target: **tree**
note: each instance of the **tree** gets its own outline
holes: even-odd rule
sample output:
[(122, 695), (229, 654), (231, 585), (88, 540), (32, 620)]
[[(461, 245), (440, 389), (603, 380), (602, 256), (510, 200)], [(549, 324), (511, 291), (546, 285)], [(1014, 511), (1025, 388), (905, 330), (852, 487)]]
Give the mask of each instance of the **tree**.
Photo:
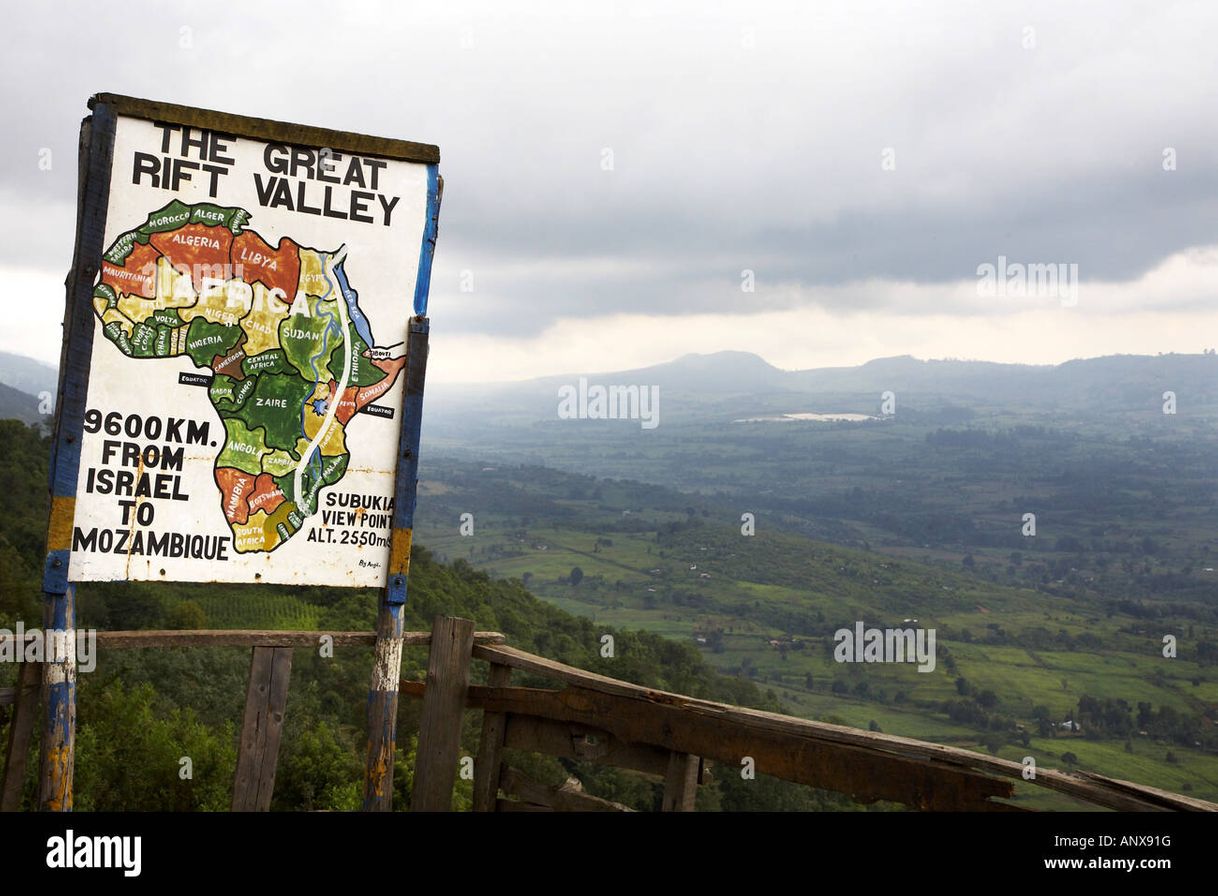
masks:
[(165, 624), (167, 629), (174, 630), (198, 630), (207, 628), (207, 620), (205, 612), (197, 602), (190, 600), (184, 600), (168, 612)]
[(582, 581), (584, 574), (581, 568), (577, 566), (572, 568), (569, 577), (570, 585), (577, 586)]

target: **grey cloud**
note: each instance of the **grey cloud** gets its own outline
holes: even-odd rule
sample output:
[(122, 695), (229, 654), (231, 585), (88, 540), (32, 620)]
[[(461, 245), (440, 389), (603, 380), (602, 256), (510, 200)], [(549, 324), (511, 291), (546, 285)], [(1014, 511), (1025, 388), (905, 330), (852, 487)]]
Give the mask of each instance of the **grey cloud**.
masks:
[[(1218, 118), (1213, 117), (1218, 12), (1187, 3), (1026, 4), (1019, 10), (933, 5), (915, 10), (883, 4), (721, 4), (579, 10), (555, 2), (513, 11), (485, 3), (436, 8), (388, 3), (211, 4), (131, 2), (120, 5), (24, 4), (9, 11), (10, 45), (0, 65), (7, 83), (25, 85), (0, 99), (7, 127), (0, 134), (0, 264), (37, 265), (61, 275), (71, 255), (76, 128), (90, 92), (112, 90), (245, 113), (438, 142), (447, 186), (434, 288), (433, 315), (456, 331), (522, 335), (536, 333), (557, 319), (620, 312), (679, 314), (786, 307), (795, 302), (840, 301), (855, 309), (882, 302), (880, 294), (767, 288), (774, 285), (829, 286), (876, 278), (942, 283), (972, 278), (977, 265), (995, 258), (1078, 263), (1083, 279), (1132, 279), (1180, 249), (1213, 242), (1218, 209)], [(745, 297), (738, 288), (742, 268), (756, 270), (759, 291)], [(53, 172), (36, 170), (37, 150), (47, 145), (56, 153)], [(1162, 147), (1176, 147), (1180, 170), (1162, 171)], [(475, 273), (476, 292), (458, 291), (464, 268)], [(896, 149), (896, 171), (880, 168), (885, 146)], [(1036, 28), (1036, 49), (1021, 46), (1024, 27)], [(600, 168), (604, 148), (613, 150), (614, 170)]]

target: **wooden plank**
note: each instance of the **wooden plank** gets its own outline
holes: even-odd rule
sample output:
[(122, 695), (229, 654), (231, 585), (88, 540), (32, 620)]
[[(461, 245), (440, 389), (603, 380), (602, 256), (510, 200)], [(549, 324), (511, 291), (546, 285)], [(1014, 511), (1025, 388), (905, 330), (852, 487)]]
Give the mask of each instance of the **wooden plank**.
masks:
[[(466, 706), (490, 711), (500, 708), (508, 713), (505, 747), (538, 752), (567, 758), (586, 759), (642, 772), (661, 780), (667, 780), (672, 741), (663, 737), (651, 741), (641, 738), (631, 741), (615, 735), (616, 727), (592, 714), (574, 715), (549, 700), (580, 692), (575, 688), (564, 692), (521, 688), (494, 689), (478, 685), (470, 686)], [(867, 775), (858, 776), (861, 788), (852, 790), (847, 783), (803, 770), (790, 777), (774, 769), (766, 773), (825, 789), (851, 793), (864, 802), (887, 798), (898, 801), (910, 795), (909, 788), (873, 787)], [(988, 810), (998, 804), (988, 801), (988, 796), (1009, 797), (1013, 792), (1009, 784), (981, 774), (962, 771), (952, 777), (950, 766), (942, 768), (943, 776), (958, 789), (972, 779), (986, 783), (986, 793), (965, 798), (968, 808)], [(922, 760), (877, 754), (871, 757), (863, 753), (861, 762), (914, 772)], [(721, 737), (716, 728), (732, 729), (733, 721), (712, 716), (704, 735), (710, 742)], [(746, 753), (725, 757), (697, 747), (685, 749), (695, 755), (713, 756), (735, 767)], [(860, 751), (854, 746), (827, 744), (821, 750), (842, 752), (839, 762), (849, 760)], [(420, 682), (402, 682), (403, 693), (420, 698), (426, 690)], [(630, 705), (603, 710), (607, 712), (648, 713), (648, 704), (638, 707)], [(684, 724), (677, 713), (655, 722), (657, 726)], [(773, 735), (781, 742), (803, 736), (797, 732)], [(773, 751), (784, 769), (789, 762), (782, 759), (784, 747)], [(753, 727), (744, 722), (736, 733), (747, 733)], [(936, 799), (940, 804), (950, 800), (946, 790)], [(576, 740), (581, 733), (586, 736), (582, 742)], [(665, 704), (655, 704), (657, 711)]]
[(627, 806), (587, 794), (568, 785), (557, 788), (533, 781), (518, 770), (505, 767), (500, 784), (504, 792), (527, 803), (561, 811), (610, 812), (628, 812), (633, 811)]
[(661, 805), (661, 812), (694, 812), (701, 762), (699, 757), (689, 754), (673, 752), (670, 756)]
[(39, 710), (39, 700), (43, 665), (35, 663), (23, 663), (19, 671), (14, 704), (13, 717), (10, 723), (3, 774), (0, 780), (0, 812), (13, 812), (20, 808), (22, 792), (30, 747)]
[(663, 781), (668, 771), (669, 751), (643, 744), (625, 743), (603, 729), (540, 718), (513, 714), (507, 716), (505, 743), (506, 748), (542, 753), (562, 758), (582, 760), (637, 771), (654, 780)]
[(988, 797), (1011, 797), (1014, 786), (1009, 782), (919, 757), (906, 757), (846, 744), (826, 743), (804, 734), (772, 730), (749, 720), (701, 712), (696, 708), (661, 703), (576, 688), (557, 691), (522, 688), (470, 687), (470, 705), (511, 714), (540, 717), (603, 728), (621, 740), (714, 759), (727, 765), (725, 775), (741, 768), (742, 758), (751, 757), (757, 772), (819, 788), (846, 793), (860, 801), (891, 800), (924, 810), (983, 810), (991, 808)]
[(259, 646), (252, 649), (251, 664), (234, 786), (232, 811), (268, 811), (272, 799), (277, 762), (283, 727), (292, 661), (292, 648)]
[(667, 697), (676, 700), (692, 700), (683, 696), (632, 684), (577, 668), (505, 645), (478, 645), (473, 652), (474, 658), (508, 666), (548, 677), (561, 682), (600, 691), (604, 693), (630, 697), (645, 696), (661, 699)]
[[(287, 631), (261, 630), (219, 630), (171, 631), (149, 630), (145, 631), (103, 631), (97, 633), (98, 646), (108, 649), (127, 649), (185, 647), (283, 647), (318, 648), (323, 634), (332, 637), (334, 646), (373, 646), (377, 637), (375, 631), (359, 632)], [(403, 632), (402, 645), (409, 647), (430, 645), (431, 632)], [(476, 644), (493, 645), (505, 643), (505, 636), (497, 632), (475, 632), (474, 639)]]
[[(615, 680), (530, 654), (505, 645), (476, 646), (474, 657), (540, 674), (590, 690), (667, 705), (680, 706), (707, 716), (732, 720), (777, 733), (790, 733), (829, 745), (857, 747), (871, 753), (879, 753), (1019, 781), (1023, 781), (1023, 764), (981, 753), (900, 737), (692, 698)], [(1041, 768), (1031, 784), (1048, 788), (1092, 804), (1123, 811), (1218, 811), (1217, 804), (1125, 781)]]
[(459, 758), (461, 725), (468, 687), (470, 659), (473, 642), (473, 622), (467, 619), (437, 616), (433, 625), (431, 646), (421, 718), (411, 806), (412, 811), (451, 811), (453, 790)]
[(375, 155), (409, 162), (438, 163), (440, 159), (439, 149), (436, 145), (366, 135), (311, 126), (250, 117), (151, 100), (101, 92), (90, 100), (90, 108), (97, 103), (105, 103), (119, 114), (166, 123), (181, 124), (288, 145), (323, 148), (361, 155)]
[[(503, 747), (529, 752), (537, 752), (562, 758), (590, 761), (634, 771), (661, 783), (667, 775), (670, 751), (644, 744), (624, 743), (602, 728), (551, 720), (535, 716), (521, 715), (507, 715)], [(400, 694), (412, 699), (423, 699), (426, 690), (424, 682), (404, 680), (400, 682)], [(488, 689), (472, 685), (467, 697), (467, 708), (480, 708)], [(484, 717), (500, 714), (486, 712)], [(478, 764), (475, 768), (476, 783)]]
[[(498, 801), (498, 793), (501, 774), (501, 758), (505, 740), (507, 717), (504, 713), (484, 712), (478, 751), (474, 766), (473, 811), (479, 812), (493, 811)], [(488, 687), (509, 687), (512, 671), (507, 665), (491, 664), (488, 675)]]

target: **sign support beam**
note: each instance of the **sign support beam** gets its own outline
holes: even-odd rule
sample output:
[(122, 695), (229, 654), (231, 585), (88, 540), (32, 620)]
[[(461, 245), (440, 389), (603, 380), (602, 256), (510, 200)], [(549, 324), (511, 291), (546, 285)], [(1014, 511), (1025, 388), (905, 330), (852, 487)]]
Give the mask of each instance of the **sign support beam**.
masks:
[(403, 627), (416, 495), (421, 413), (428, 347), (429, 321), (422, 316), (411, 320), (408, 339), (406, 379), (398, 464), (395, 483), (394, 508), (386, 587), (378, 612), (373, 672), (367, 707), (368, 744), (364, 796), (364, 811), (387, 811), (391, 810)]
[(46, 562), (44, 569), (44, 637), (48, 653), (42, 681), (41, 702), (45, 708), (39, 778), (39, 806), (48, 812), (72, 810), (76, 708), (75, 589), (69, 580), (69, 563), (94, 328), (91, 293), (101, 260), (108, 203), (116, 119), (109, 107), (99, 102), (81, 128), (76, 252), (67, 283), (64, 348), (60, 359), (60, 375), (50, 473), (51, 508), (48, 525)]
[(367, 707), (368, 738), (363, 809), (367, 811), (390, 811), (392, 807), (393, 780), (404, 611), (411, 551), (413, 519), (417, 494), (417, 475), (429, 331), (427, 308), (443, 185), (436, 163), (427, 168), (427, 217), (422, 239), (413, 306), (416, 315), (409, 322), (402, 418), (394, 490), (394, 505), (386, 586), (378, 613), (373, 671)]

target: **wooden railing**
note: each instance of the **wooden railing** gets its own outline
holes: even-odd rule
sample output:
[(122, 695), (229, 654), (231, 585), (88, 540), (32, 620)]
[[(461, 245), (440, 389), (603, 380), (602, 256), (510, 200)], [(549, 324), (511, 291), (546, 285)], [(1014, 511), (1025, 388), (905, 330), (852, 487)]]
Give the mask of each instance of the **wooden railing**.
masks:
[[(462, 758), (460, 738), (466, 709), (482, 711), (481, 735), (473, 767), (474, 811), (624, 811), (627, 807), (584, 793), (574, 780), (558, 788), (535, 781), (505, 762), (505, 749), (616, 766), (663, 783), (662, 810), (692, 812), (711, 763), (722, 765), (725, 774), (739, 774), (744, 764), (759, 774), (846, 795), (858, 802), (890, 801), (921, 811), (1019, 811), (1012, 800), (1016, 781), (1052, 790), (1090, 805), (1126, 811), (1218, 811), (1217, 804), (1094, 774), (1038, 768), (1028, 781), (1022, 764), (948, 746), (713, 702), (644, 687), (583, 670), (509, 647), (500, 633), (475, 631), (471, 620), (440, 616), (430, 632), (405, 633), (404, 646), (430, 646), (425, 682), (401, 681), (400, 695), (422, 700), (411, 806), (412, 811), (448, 811)], [(325, 635), (334, 646), (373, 645), (372, 632), (216, 631), (98, 632), (99, 649), (162, 647), (251, 647), (251, 663), (233, 793), (233, 810), (267, 811), (271, 803), (294, 647), (316, 647)], [(40, 665), (24, 664), (16, 688), (0, 689), (0, 704), (14, 704), (4, 774), (0, 786), (0, 811), (17, 809), (37, 709)], [(556, 683), (554, 688), (512, 686), (515, 671)], [(485, 685), (470, 684), (472, 661), (488, 663)]]
[[(444, 617), (436, 618), (426, 682), (402, 682), (402, 695), (423, 699), (423, 711), (412, 810), (448, 810), (459, 757), (458, 740), (462, 706), (483, 711), (481, 738), (474, 766), (474, 809), (479, 811), (618, 810), (624, 808), (569, 787), (549, 787), (533, 781), (504, 763), (503, 750), (514, 749), (629, 768), (664, 782), (662, 809), (669, 811), (691, 811), (708, 762), (720, 763), (728, 774), (738, 774), (747, 759), (756, 773), (844, 794), (859, 802), (892, 801), (913, 809), (939, 811), (1013, 810), (1014, 783), (1025, 780), (1023, 764), (958, 748), (687, 697), (616, 680), (498, 644), (472, 642), (473, 622)], [(1218, 811), (1216, 804), (1094, 774), (1038, 768), (1029, 784), (1053, 790), (1094, 806), (1131, 811)], [(513, 670), (541, 676), (563, 686), (556, 689), (512, 687)], [(489, 663), (488, 685), (468, 685), (470, 659)]]

